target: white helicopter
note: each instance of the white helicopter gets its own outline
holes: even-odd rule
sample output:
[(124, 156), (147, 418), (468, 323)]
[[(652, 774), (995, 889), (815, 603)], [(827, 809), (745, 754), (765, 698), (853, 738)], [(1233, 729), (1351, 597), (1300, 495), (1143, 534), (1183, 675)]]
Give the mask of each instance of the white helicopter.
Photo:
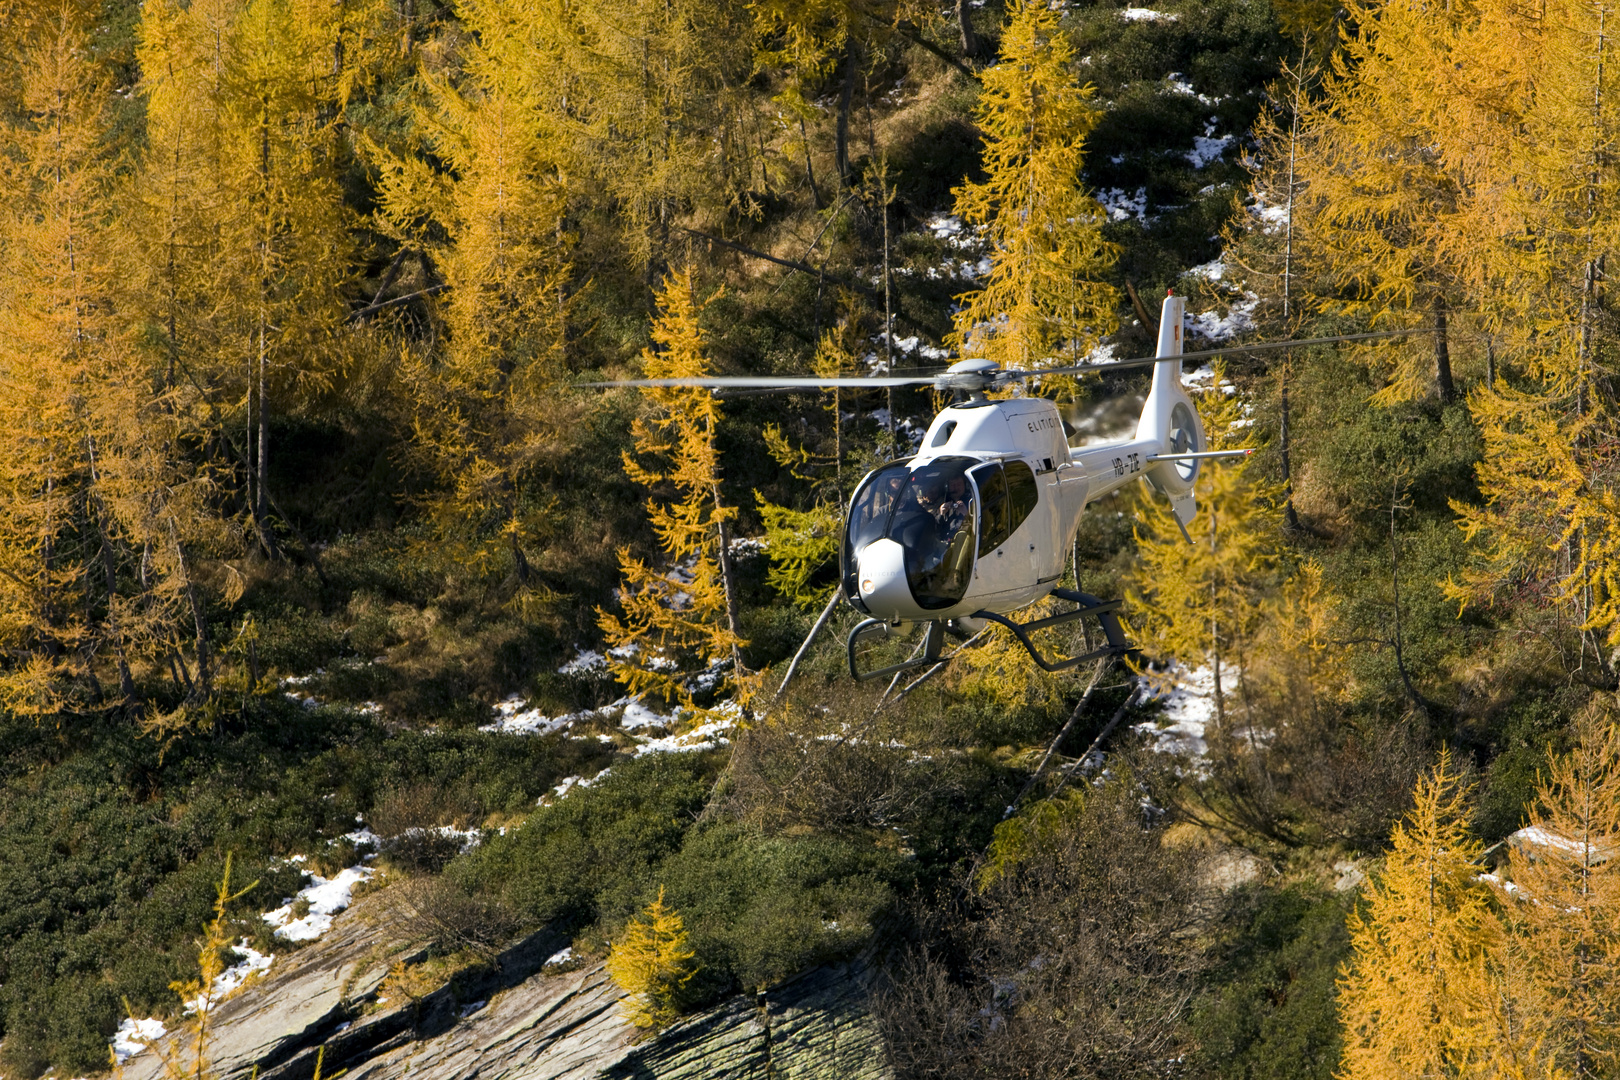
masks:
[[(1163, 304), (1155, 357), (1028, 371), (1005, 371), (989, 360), (964, 359), (937, 376), (798, 378), (709, 377), (586, 384), (601, 386), (705, 386), (717, 389), (796, 390), (817, 388), (928, 385), (963, 397), (934, 417), (916, 455), (881, 466), (864, 477), (847, 506), (840, 567), (843, 596), (866, 617), (851, 630), (847, 642), (850, 672), (859, 681), (941, 663), (947, 634), (963, 641), (992, 621), (1010, 629), (1040, 668), (1053, 672), (1130, 649), (1116, 615), (1122, 603), (1058, 587), (1086, 505), (1140, 478), (1167, 498), (1184, 535), (1196, 512), (1194, 489), (1203, 460), (1246, 455), (1248, 450), (1208, 451), (1198, 412), (1182, 385), (1182, 359), (1415, 333), (1409, 330), (1307, 339), (1183, 353), (1184, 297), (1168, 295)], [(1036, 376), (1119, 370), (1150, 365), (1155, 371), (1133, 438), (1072, 448), (1055, 403), (1037, 396), (990, 400), (984, 392)], [(1099, 619), (1106, 645), (1078, 656), (1048, 660), (1030, 639), (1030, 632), (1090, 616)], [(920, 651), (902, 663), (863, 669), (861, 647), (919, 622), (928, 625)], [(1020, 625), (1007, 616), (1050, 594), (1077, 605), (1075, 609)]]

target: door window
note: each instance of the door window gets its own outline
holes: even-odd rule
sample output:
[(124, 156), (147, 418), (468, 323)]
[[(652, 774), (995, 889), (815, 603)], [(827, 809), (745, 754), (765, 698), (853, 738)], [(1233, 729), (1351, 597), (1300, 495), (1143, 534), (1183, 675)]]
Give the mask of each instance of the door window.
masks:
[(1002, 463), (992, 463), (975, 469), (971, 474), (978, 488), (982, 507), (978, 554), (982, 556), (1002, 545), (1033, 511), (1038, 503), (1038, 483), (1029, 465), (1019, 459)]
[(1030, 465), (1020, 460), (1004, 462), (1004, 471), (1008, 492), (1009, 514), (1008, 536), (1012, 534), (1034, 510), (1038, 502), (1039, 486)]
[(976, 468), (971, 474), (979, 491), (981, 510), (978, 555), (982, 556), (998, 547), (1007, 539), (1011, 531), (1008, 525), (1008, 492), (1001, 464), (997, 462)]

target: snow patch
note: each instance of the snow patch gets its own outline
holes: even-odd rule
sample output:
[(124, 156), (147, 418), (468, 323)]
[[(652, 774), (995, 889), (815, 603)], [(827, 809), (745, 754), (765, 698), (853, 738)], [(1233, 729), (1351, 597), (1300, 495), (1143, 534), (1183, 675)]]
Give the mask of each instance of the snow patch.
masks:
[(641, 741), (634, 752), (637, 757), (652, 753), (681, 753), (705, 751), (730, 744), (724, 734), (734, 729), (740, 719), (741, 709), (733, 702), (726, 702), (719, 708), (711, 712), (714, 718), (683, 733)]
[(1232, 135), (1215, 136), (1214, 132), (1217, 125), (1217, 117), (1210, 117), (1205, 126), (1204, 135), (1194, 137), (1194, 148), (1185, 155), (1195, 169), (1202, 169), (1212, 162), (1220, 160), (1236, 137)]
[(1259, 304), (1259, 298), (1246, 292), (1243, 299), (1230, 302), (1224, 315), (1213, 310), (1184, 316), (1185, 329), (1187, 333), (1196, 334), (1212, 343), (1224, 342), (1256, 328), (1254, 314)]
[(205, 1012), (213, 1008), (245, 983), (250, 977), (267, 971), (274, 962), (275, 956), (258, 952), (250, 946), (248, 938), (244, 938), (232, 948), (234, 952), (243, 956), (242, 960), (225, 969), (215, 980), (210, 989), (185, 1002), (185, 1013)]
[(1156, 739), (1158, 750), (1187, 756), (1200, 765), (1207, 752), (1206, 732), (1215, 719), (1214, 678), (1212, 669), (1206, 665), (1191, 670), (1176, 662), (1168, 671), (1154, 679), (1142, 678), (1143, 699), (1165, 701), (1164, 713), (1157, 720), (1138, 724), (1137, 729)]
[(1112, 221), (1124, 221), (1133, 218), (1145, 222), (1147, 221), (1146, 207), (1147, 203), (1145, 187), (1138, 187), (1132, 195), (1121, 188), (1102, 189), (1096, 193), (1097, 200)]
[(575, 658), (560, 666), (557, 670), (559, 674), (574, 674), (598, 671), (604, 669), (606, 665), (606, 658), (602, 653), (592, 650), (581, 650)]
[(664, 728), (671, 722), (671, 718), (660, 714), (650, 707), (640, 698), (633, 698), (625, 703), (619, 725), (626, 730), (634, 731), (650, 727)]
[(1286, 204), (1272, 204), (1261, 194), (1257, 193), (1248, 211), (1259, 220), (1262, 232), (1268, 235), (1273, 235), (1286, 229), (1290, 216), (1290, 207)]
[(1527, 847), (1548, 849), (1578, 859), (1584, 858), (1589, 853), (1598, 860), (1605, 860), (1613, 853), (1614, 845), (1612, 841), (1595, 840), (1586, 844), (1542, 826), (1528, 826), (1513, 833), (1506, 839), (1509, 844), (1522, 849)]
[(110, 1044), (118, 1065), (122, 1066), (129, 1058), (142, 1052), (148, 1045), (166, 1034), (166, 1029), (161, 1020), (154, 1018), (141, 1019), (127, 1018), (122, 1021), (110, 1040)]
[(1213, 97), (1198, 93), (1182, 73), (1173, 72), (1166, 76), (1166, 83), (1168, 88), (1172, 93), (1196, 98), (1200, 102), (1207, 105), (1217, 105), (1224, 99), (1220, 97)]
[(525, 708), (526, 702), (520, 695), (514, 694), (496, 705), (497, 719), (493, 722), (479, 727), (480, 732), (531, 735), (544, 735), (567, 729), (576, 719), (588, 714), (569, 714), (553, 718), (545, 716), (538, 708)]
[[(294, 942), (316, 940), (330, 930), (334, 916), (351, 905), (353, 888), (373, 875), (375, 871), (370, 867), (356, 866), (343, 870), (336, 878), (328, 879), (306, 870), (312, 882), (282, 906), (261, 916), (265, 922), (276, 928), (275, 937)], [(308, 914), (301, 918), (294, 918), (293, 906), (300, 899), (309, 903)]]
[(574, 956), (574, 951), (570, 945), (555, 953), (545, 961), (543, 966), (548, 966), (565, 964), (573, 960)]
[(1126, 7), (1120, 11), (1120, 17), (1127, 22), (1175, 22), (1179, 20), (1179, 14), (1162, 12), (1153, 9), (1137, 7)]

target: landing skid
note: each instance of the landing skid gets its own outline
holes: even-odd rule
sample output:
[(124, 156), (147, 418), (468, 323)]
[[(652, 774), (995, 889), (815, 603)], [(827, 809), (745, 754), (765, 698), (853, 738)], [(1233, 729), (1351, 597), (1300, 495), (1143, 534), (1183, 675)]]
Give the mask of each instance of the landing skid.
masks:
[[(1123, 604), (1121, 600), (1104, 602), (1091, 595), (1064, 589), (1054, 589), (1051, 595), (1080, 605), (1077, 609), (1021, 624), (995, 613), (980, 610), (969, 618), (994, 622), (1009, 629), (1039, 667), (1048, 672), (1067, 670), (1089, 661), (1130, 651), (1117, 615)], [(852, 677), (861, 682), (950, 661), (960, 650), (943, 656), (946, 634), (965, 639), (969, 635), (942, 620), (930, 621), (920, 654), (901, 663), (864, 671), (859, 666), (858, 647), (864, 643), (888, 636), (890, 628), (882, 619), (866, 619), (851, 630), (847, 640), (848, 661)], [(1075, 657), (1054, 661), (1043, 657), (1028, 635), (1033, 631), (1088, 617), (1096, 617), (1104, 633), (1106, 646)]]

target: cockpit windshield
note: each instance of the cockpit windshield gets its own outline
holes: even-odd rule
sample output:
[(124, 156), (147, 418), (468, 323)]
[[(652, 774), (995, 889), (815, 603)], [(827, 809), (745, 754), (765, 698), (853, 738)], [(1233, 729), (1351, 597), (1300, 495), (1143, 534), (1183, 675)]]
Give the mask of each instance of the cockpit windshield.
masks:
[(870, 543), (883, 537), (894, 541), (904, 548), (906, 573), (913, 597), (923, 609), (946, 608), (962, 599), (970, 582), (975, 551), (975, 500), (967, 470), (980, 463), (972, 458), (954, 456), (935, 459), (914, 468), (907, 462), (892, 463), (872, 473), (852, 500), (845, 550), (846, 595), (855, 596), (856, 555)]

